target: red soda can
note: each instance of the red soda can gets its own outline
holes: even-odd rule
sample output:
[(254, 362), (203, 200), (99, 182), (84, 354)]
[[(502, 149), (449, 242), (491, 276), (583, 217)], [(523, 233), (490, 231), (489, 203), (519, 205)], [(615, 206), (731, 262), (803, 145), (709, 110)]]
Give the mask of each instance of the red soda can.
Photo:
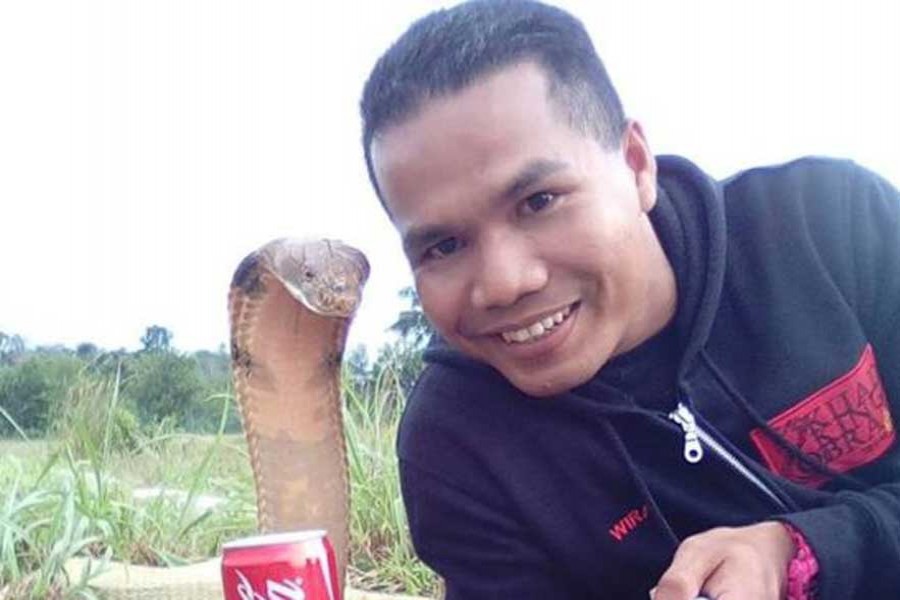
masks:
[(222, 570), (223, 586), (226, 600), (342, 600), (333, 548), (324, 530), (307, 530), (254, 536), (228, 542), (223, 547)]

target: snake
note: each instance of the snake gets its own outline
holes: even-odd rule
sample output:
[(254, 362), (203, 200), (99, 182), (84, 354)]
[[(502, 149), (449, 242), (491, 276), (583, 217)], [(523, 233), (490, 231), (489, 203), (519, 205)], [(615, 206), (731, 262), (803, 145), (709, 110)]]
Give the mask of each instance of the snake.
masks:
[[(336, 240), (279, 238), (268, 242), (242, 259), (233, 273), (228, 293), (232, 380), (236, 402), (241, 416), (256, 492), (258, 529), (263, 533), (325, 529), (335, 552), (341, 596), (347, 599), (386, 598), (345, 588), (349, 549), (350, 490), (340, 388), (340, 371), (348, 331), (359, 306), (371, 267), (362, 251)], [(91, 587), (110, 600), (208, 599), (221, 598), (220, 559), (213, 559), (184, 567), (138, 567), (117, 563), (91, 581)], [(71, 559), (65, 568), (72, 579), (90, 567), (90, 560)], [(0, 589), (0, 600), (6, 598), (6, 590)]]
[(364, 253), (335, 239), (299, 240), (284, 238), (271, 241), (242, 259), (234, 273), (228, 295), (232, 375), (235, 396), (241, 415), (257, 496), (258, 524), (262, 533), (324, 528), (335, 551), (340, 586), (344, 585), (349, 557), (349, 479), (341, 406), (340, 373), (347, 332), (359, 305), (370, 268)]

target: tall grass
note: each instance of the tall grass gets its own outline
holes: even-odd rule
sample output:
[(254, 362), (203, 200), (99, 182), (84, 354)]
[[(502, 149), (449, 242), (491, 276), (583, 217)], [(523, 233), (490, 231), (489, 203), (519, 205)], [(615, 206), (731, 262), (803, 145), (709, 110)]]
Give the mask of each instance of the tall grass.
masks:
[(416, 559), (410, 540), (401, 495), (394, 449), (394, 442), (402, 411), (403, 395), (399, 380), (392, 368), (384, 369), (368, 393), (361, 393), (350, 384), (344, 384), (345, 410), (345, 427), (351, 488), (352, 511), (350, 524), (351, 544), (351, 580), (364, 589), (430, 595), (436, 594), (436, 580), (433, 573)]
[[(214, 490), (218, 487), (246, 488), (249, 477), (232, 476), (229, 482), (217, 482), (210, 478), (213, 456), (239, 451), (237, 444), (226, 444), (220, 432), (194, 449), (202, 450), (201, 460), (182, 466), (175, 457), (175, 435), (155, 436), (139, 429), (118, 407), (119, 380), (102, 381), (84, 375), (70, 389), (66, 405), (60, 409), (55, 425), (56, 439), (47, 440), (43, 456), (24, 461), (7, 452), (0, 462), (0, 562), (0, 590), (6, 585), (8, 598), (93, 597), (87, 585), (112, 559), (140, 564), (173, 565), (215, 554), (223, 540), (253, 531), (255, 511), (252, 494), (235, 494), (222, 510), (194, 513), (190, 509), (200, 489)], [(130, 491), (142, 481), (133, 478), (146, 470), (121, 468), (146, 463), (154, 462), (174, 469), (160, 473), (162, 486), (187, 484), (188, 497), (178, 504), (162, 496), (145, 505), (134, 505)], [(97, 558), (96, 567), (87, 568), (74, 582), (64, 568), (66, 561), (78, 555)], [(229, 398), (220, 397), (224, 425)]]
[[(220, 407), (220, 425), (217, 434), (202, 436), (183, 433), (170, 424), (147, 430), (119, 405), (119, 381), (83, 374), (69, 390), (68, 400), (55, 416), (52, 439), (0, 443), (0, 598), (94, 598), (89, 586), (91, 579), (106, 569), (112, 560), (141, 564), (176, 566), (218, 555), (223, 542), (256, 531), (256, 507), (252, 476), (242, 436), (223, 434), (233, 398), (221, 393), (206, 400)], [(389, 369), (365, 395), (345, 384), (345, 417), (352, 496), (350, 578), (354, 587), (428, 595), (437, 589), (434, 575), (416, 560), (410, 546), (399, 488), (393, 446), (403, 395)], [(176, 494), (160, 493), (148, 502), (135, 504), (131, 492), (140, 485), (180, 491)], [(93, 559), (81, 573), (67, 573), (63, 565), (74, 556), (88, 556)], [(224, 500), (213, 509), (199, 509), (195, 501), (202, 495), (216, 495)]]
[(89, 563), (74, 582), (66, 577), (63, 568), (66, 561), (88, 548), (97, 538), (89, 533), (89, 519), (77, 511), (74, 493), (71, 488), (54, 489), (49, 491), (35, 488), (23, 490), (23, 473), (21, 465), (14, 462), (11, 470), (4, 469), (6, 476), (12, 476), (0, 509), (0, 583), (7, 585), (5, 592), (8, 598), (66, 598), (73, 597), (94, 598), (93, 594), (87, 586), (90, 578), (101, 570), (109, 559), (109, 552), (104, 552), (96, 564)]

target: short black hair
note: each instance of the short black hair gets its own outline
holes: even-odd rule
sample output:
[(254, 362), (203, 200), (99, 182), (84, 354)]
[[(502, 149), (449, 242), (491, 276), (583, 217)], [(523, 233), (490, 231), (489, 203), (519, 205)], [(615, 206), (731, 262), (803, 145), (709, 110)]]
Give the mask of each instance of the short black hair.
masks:
[(448, 9), (437, 10), (416, 21), (377, 61), (364, 87), (361, 103), (364, 155), (370, 179), (383, 204), (383, 198), (374, 173), (370, 147), (377, 133), (410, 117), (429, 99), (459, 91), (480, 77), (516, 63), (532, 60), (543, 69), (549, 81), (551, 97), (557, 101), (573, 128), (594, 137), (607, 149), (616, 148), (625, 130), (626, 122), (620, 100), (584, 26), (578, 19), (561, 9), (531, 0), (473, 0)]

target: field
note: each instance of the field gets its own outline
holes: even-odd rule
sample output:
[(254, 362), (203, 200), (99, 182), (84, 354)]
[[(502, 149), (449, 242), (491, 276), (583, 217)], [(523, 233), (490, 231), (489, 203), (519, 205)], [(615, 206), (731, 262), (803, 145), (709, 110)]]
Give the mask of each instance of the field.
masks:
[[(9, 440), (0, 442), (0, 589), (10, 598), (90, 598), (89, 580), (111, 560), (154, 565), (180, 565), (218, 555), (222, 542), (255, 532), (256, 512), (253, 484), (243, 436), (222, 434), (231, 399), (226, 394), (209, 400), (222, 406), (222, 427), (218, 435), (196, 435), (161, 426), (156, 431), (122, 434), (116, 419), (116, 389), (106, 387), (82, 391), (78, 410), (73, 410), (55, 437), (41, 440)], [(421, 595), (436, 595), (435, 575), (415, 559), (408, 537), (392, 449), (401, 405), (396, 392), (377, 387), (364, 395), (345, 389), (345, 415), (352, 497), (350, 582), (356, 588)], [(74, 556), (96, 557), (96, 569), (75, 580), (67, 580), (61, 565)], [(136, 500), (134, 492), (143, 490), (147, 498)]]

